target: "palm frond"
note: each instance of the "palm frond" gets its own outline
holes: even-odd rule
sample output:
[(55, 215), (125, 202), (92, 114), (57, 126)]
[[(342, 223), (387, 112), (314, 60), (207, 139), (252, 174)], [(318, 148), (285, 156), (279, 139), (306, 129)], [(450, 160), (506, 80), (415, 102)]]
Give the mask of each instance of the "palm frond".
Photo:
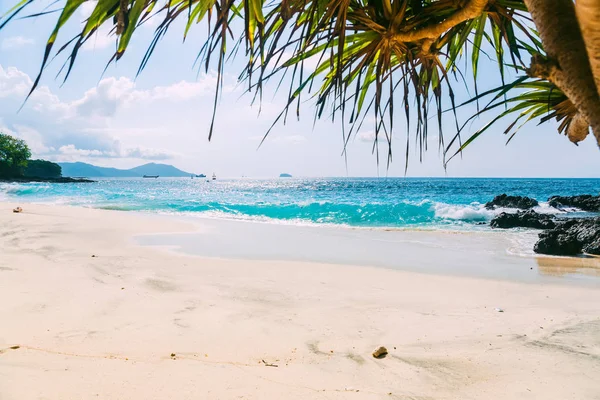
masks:
[[(209, 130), (209, 139), (213, 135), (216, 110), (228, 51), (228, 40), (234, 41), (233, 50), (245, 46), (246, 67), (239, 76), (260, 101), (266, 82), (276, 78), (289, 85), (286, 105), (276, 120), (285, 123), (290, 109), (295, 106), (295, 115), (299, 117), (303, 95), (314, 101), (316, 119), (341, 115), (343, 140), (346, 145), (362, 125), (368, 115), (372, 116), (375, 130), (375, 143), (383, 139), (388, 145), (387, 162), (392, 160), (392, 140), (397, 126), (395, 113), (399, 107), (404, 109), (407, 153), (412, 134), (421, 158), (428, 147), (429, 120), (434, 112), (437, 123), (439, 150), (446, 151), (442, 119), (444, 103), (455, 109), (452, 76), (464, 75), (459, 66), (460, 59), (470, 58), (476, 98), (479, 98), (477, 85), (480, 57), (485, 41), (494, 50), (500, 77), (504, 82), (506, 65), (523, 65), (519, 49), (539, 47), (539, 42), (527, 26), (528, 14), (523, 0), (496, 0), (488, 2), (480, 0), (283, 0), (277, 3), (260, 0), (169, 0), (161, 4), (156, 0), (99, 0), (78, 35), (63, 44), (54, 55), (67, 54), (64, 69), (67, 79), (83, 44), (103, 25), (109, 25), (117, 41), (116, 51), (109, 61), (117, 60), (124, 56), (137, 29), (151, 18), (161, 19), (153, 38), (140, 64), (139, 73), (145, 68), (158, 44), (175, 21), (185, 21), (184, 39), (190, 36), (193, 26), (202, 23), (208, 27), (208, 37), (199, 52), (199, 59), (207, 70), (215, 65), (218, 76), (215, 94), (213, 118)], [(37, 87), (54, 47), (57, 36), (85, 0), (67, 0), (48, 40), (42, 64), (31, 91)], [(36, 0), (22, 0), (0, 20), (0, 29), (16, 16), (21, 14)], [(244, 24), (243, 32), (235, 29), (238, 20)], [(318, 59), (316, 68), (309, 68), (308, 63)], [(458, 135), (461, 131), (454, 111)]]
[[(459, 154), (498, 121), (506, 117), (517, 115), (503, 132), (508, 136), (507, 143), (511, 141), (514, 137), (525, 124), (536, 119), (541, 123), (554, 119), (558, 122), (558, 133), (566, 134), (577, 113), (577, 109), (564, 93), (551, 83), (542, 79), (533, 79), (525, 75), (519, 77), (514, 81), (486, 92), (463, 104), (468, 104), (481, 98), (493, 95), (492, 99), (483, 109), (472, 116), (467, 120), (459, 131), (463, 129), (469, 122), (485, 113), (492, 111), (500, 107), (505, 109), (473, 134), (452, 153), (451, 151), (458, 138), (459, 133), (450, 141), (446, 150), (446, 154), (453, 154), (444, 162), (449, 162), (452, 158)], [(513, 97), (505, 97), (508, 92), (518, 92)]]

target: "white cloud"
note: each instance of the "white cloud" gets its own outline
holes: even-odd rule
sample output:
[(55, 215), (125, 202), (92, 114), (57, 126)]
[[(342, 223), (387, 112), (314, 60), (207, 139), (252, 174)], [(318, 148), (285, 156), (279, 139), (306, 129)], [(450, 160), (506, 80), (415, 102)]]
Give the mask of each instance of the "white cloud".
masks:
[(373, 131), (365, 131), (357, 134), (357, 136), (358, 140), (362, 142), (373, 143), (376, 137), (375, 132)]
[(133, 82), (127, 78), (116, 78), (113, 77), (104, 79), (95, 87), (85, 92), (82, 98), (71, 103), (71, 106), (75, 109), (75, 113), (79, 116), (94, 116), (107, 117), (115, 114), (119, 105), (126, 101), (126, 97), (130, 96), (135, 86)]
[[(213, 95), (217, 81), (216, 76), (209, 74), (203, 76), (196, 82), (183, 81), (167, 86), (159, 86), (145, 90), (137, 90), (135, 84), (131, 79), (124, 77), (116, 78), (112, 77), (103, 79), (97, 86), (86, 91), (81, 99), (76, 100), (70, 104), (75, 114), (81, 117), (113, 117), (120, 108), (125, 108), (145, 103), (161, 101), (168, 101), (172, 102), (185, 101), (208, 95)], [(225, 92), (233, 90), (233, 86), (227, 84), (224, 88)]]
[(115, 142), (115, 148), (108, 150), (84, 149), (78, 148), (72, 144), (62, 146), (57, 150), (60, 154), (69, 158), (82, 158), (80, 157), (91, 158), (97, 157), (106, 158), (129, 158), (153, 160), (165, 160), (174, 158), (177, 154), (173, 152), (141, 147), (125, 148), (121, 148), (120, 142)]
[(174, 152), (167, 151), (141, 147), (134, 147), (125, 149), (121, 152), (119, 156), (123, 158), (135, 158), (153, 160), (164, 160), (171, 159), (177, 156), (178, 154)]
[(18, 96), (22, 97), (25, 96), (30, 89), (33, 82), (31, 80), (28, 75), (13, 67), (9, 67), (5, 69), (0, 65), (0, 97)]
[[(81, 98), (69, 102), (63, 101), (47, 87), (41, 85), (28, 100), (21, 112), (17, 114), (18, 109), (31, 89), (33, 82), (28, 75), (13, 67), (3, 68), (0, 64), (0, 118), (6, 117), (1, 130), (26, 140), (35, 155), (55, 159), (117, 158), (132, 159), (165, 160), (178, 156), (177, 152), (135, 144), (140, 137), (145, 138), (144, 129), (137, 132), (135, 128), (123, 129), (111, 127), (115, 117), (121, 109), (131, 107), (144, 113), (147, 107), (157, 106), (166, 101), (179, 102), (213, 93), (209, 89), (217, 82), (212, 75), (208, 75), (197, 82), (188, 82), (184, 81), (168, 86), (162, 86), (144, 90), (137, 90), (134, 82), (127, 78), (110, 77), (102, 80), (97, 86), (86, 91)], [(154, 128), (153, 135), (166, 133)]]
[[(13, 98), (18, 101), (11, 102), (11, 111), (16, 112), (28, 94), (33, 84), (33, 82), (29, 76), (16, 68), (12, 67), (4, 68), (0, 64), (0, 99), (5, 98)], [(39, 86), (29, 99), (29, 104), (31, 108), (39, 112), (51, 112), (56, 113), (55, 118), (62, 115), (68, 108), (66, 104), (60, 102), (59, 98), (50, 92), (46, 86)]]
[(33, 155), (38, 155), (47, 154), (55, 151), (54, 147), (49, 147), (44, 144), (44, 140), (42, 135), (37, 130), (27, 126), (19, 125), (14, 125), (15, 131), (11, 134), (17, 137), (26, 141)]
[(32, 45), (36, 42), (32, 39), (21, 36), (13, 36), (15, 37), (10, 37), (3, 40), (0, 46), (3, 50), (7, 50), (18, 49), (27, 46)]
[(93, 157), (97, 157), (104, 156), (105, 152), (97, 150), (84, 149), (80, 149), (76, 148), (72, 143), (68, 145), (61, 146), (58, 150), (60, 154), (68, 156), (74, 156)]
[[(97, 86), (86, 91), (81, 98), (70, 102), (63, 102), (45, 86), (39, 86), (28, 101), (26, 106), (39, 112), (50, 111), (55, 113), (60, 112), (60, 117), (88, 117), (92, 116), (107, 117), (113, 116), (120, 107), (138, 105), (142, 102), (169, 101), (173, 102), (184, 101), (205, 96), (212, 96), (217, 82), (216, 76), (212, 74), (205, 74), (196, 82), (182, 81), (166, 86), (159, 86), (149, 89), (136, 89), (136, 85), (131, 79), (124, 77), (111, 77), (101, 80)], [(0, 98), (15, 97), (20, 100), (24, 100), (33, 84), (32, 79), (26, 74), (14, 67), (3, 68), (0, 64)], [(234, 85), (226, 84), (222, 93), (234, 91)]]
[[(133, 97), (143, 98), (147, 96), (148, 99), (153, 100), (167, 99), (168, 100), (175, 101), (188, 100), (197, 97), (209, 94), (213, 94), (217, 83), (217, 79), (216, 75), (205, 75), (199, 81), (195, 82), (182, 81), (168, 86), (160, 86), (147, 91), (139, 91), (135, 93)], [(231, 91), (233, 87), (226, 86), (224, 90)]]

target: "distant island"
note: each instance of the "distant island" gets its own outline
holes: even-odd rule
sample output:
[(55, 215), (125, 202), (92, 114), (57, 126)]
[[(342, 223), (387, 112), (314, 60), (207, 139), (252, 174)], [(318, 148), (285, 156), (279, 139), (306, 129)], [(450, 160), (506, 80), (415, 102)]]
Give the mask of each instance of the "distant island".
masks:
[(286, 173), (282, 173), (278, 176), (281, 178), (290, 178), (293, 176), (290, 174)]
[(149, 176), (172, 177), (188, 177), (196, 175), (189, 172), (182, 171), (171, 165), (166, 164), (150, 163), (129, 169), (122, 169), (101, 167), (81, 162), (75, 162), (73, 163), (58, 163), (62, 168), (62, 174), (67, 176), (80, 177), (138, 177)]

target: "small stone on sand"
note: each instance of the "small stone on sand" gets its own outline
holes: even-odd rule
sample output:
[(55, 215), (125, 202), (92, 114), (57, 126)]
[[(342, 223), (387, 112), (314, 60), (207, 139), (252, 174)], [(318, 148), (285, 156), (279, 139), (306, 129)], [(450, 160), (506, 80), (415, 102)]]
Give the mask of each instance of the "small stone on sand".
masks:
[(388, 351), (385, 346), (381, 346), (372, 353), (373, 357), (376, 358), (380, 359), (385, 357), (388, 353)]

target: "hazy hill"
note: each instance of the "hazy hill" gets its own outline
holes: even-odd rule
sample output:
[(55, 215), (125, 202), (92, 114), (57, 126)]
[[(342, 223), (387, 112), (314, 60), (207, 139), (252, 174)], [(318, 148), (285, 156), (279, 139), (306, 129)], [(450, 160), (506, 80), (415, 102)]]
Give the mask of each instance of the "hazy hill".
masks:
[(70, 177), (141, 177), (144, 175), (158, 175), (162, 177), (189, 177), (192, 173), (182, 171), (171, 165), (164, 164), (150, 163), (129, 169), (121, 169), (101, 167), (81, 162), (73, 163), (58, 163), (62, 168), (62, 175)]

